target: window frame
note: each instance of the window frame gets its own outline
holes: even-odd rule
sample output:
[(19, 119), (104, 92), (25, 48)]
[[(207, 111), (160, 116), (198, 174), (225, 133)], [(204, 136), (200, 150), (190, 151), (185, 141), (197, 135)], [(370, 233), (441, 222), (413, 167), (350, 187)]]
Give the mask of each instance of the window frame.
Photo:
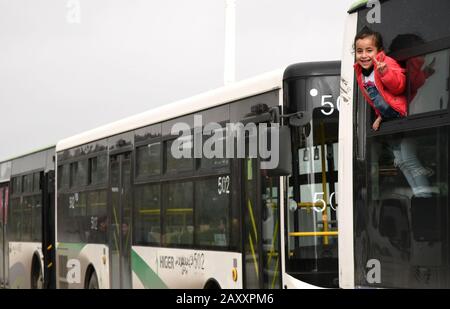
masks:
[[(356, 103), (357, 111), (361, 111), (361, 106), (366, 109), (364, 118), (366, 124), (365, 133), (365, 137), (368, 138), (384, 135), (391, 134), (419, 129), (423, 129), (437, 127), (447, 125), (450, 123), (450, 102), (448, 102), (446, 109), (411, 115), (397, 119), (388, 121), (383, 124), (378, 131), (373, 131), (371, 127), (372, 123), (372, 118), (373, 108), (367, 108), (368, 104), (363, 96), (356, 82), (355, 86), (357, 90), (354, 95)], [(390, 54), (389, 56), (393, 57), (398, 61), (406, 61), (411, 58), (450, 49), (450, 37), (428, 43), (415, 47), (406, 49)], [(450, 89), (450, 77), (447, 82)], [(407, 84), (409, 84), (409, 78), (407, 75)], [(450, 75), (450, 66), (448, 69)], [(355, 83), (357, 77), (355, 74)], [(360, 127), (361, 123), (356, 126)]]

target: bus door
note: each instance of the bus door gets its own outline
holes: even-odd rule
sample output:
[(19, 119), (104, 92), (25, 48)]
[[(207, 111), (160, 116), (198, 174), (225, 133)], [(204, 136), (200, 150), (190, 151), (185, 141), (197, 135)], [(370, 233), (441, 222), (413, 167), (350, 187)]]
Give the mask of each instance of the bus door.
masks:
[(7, 183), (5, 184), (0, 184), (0, 288), (6, 288), (8, 285), (8, 254), (9, 254), (7, 246), (6, 231), (7, 215), (9, 195), (9, 187)]
[(130, 257), (131, 247), (131, 207), (132, 203), (131, 200), (132, 196), (131, 191), (131, 152), (127, 152), (110, 156), (110, 206), (110, 223), (109, 236), (111, 285), (112, 288), (131, 288), (131, 261)]
[(268, 176), (266, 171), (260, 169), (260, 160), (256, 158), (248, 158), (243, 160), (242, 172), (243, 170), (243, 243), (244, 288), (280, 288), (281, 284), (280, 268), (279, 227), (279, 211), (278, 202), (279, 182), (277, 177), (272, 177)]
[(49, 288), (53, 289), (56, 288), (55, 251), (55, 228), (54, 224), (55, 220), (55, 194), (54, 190), (55, 182), (55, 173), (53, 170), (43, 174), (42, 198), (43, 203), (42, 212), (42, 224), (43, 228), (42, 243), (42, 248), (44, 263), (44, 288)]

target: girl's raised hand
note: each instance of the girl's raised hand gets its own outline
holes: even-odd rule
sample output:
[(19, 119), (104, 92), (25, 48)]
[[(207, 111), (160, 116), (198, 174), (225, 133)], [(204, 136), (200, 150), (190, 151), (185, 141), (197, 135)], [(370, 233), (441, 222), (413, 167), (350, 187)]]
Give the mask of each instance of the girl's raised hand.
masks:
[(382, 61), (377, 61), (376, 57), (373, 57), (371, 58), (374, 63), (375, 64), (377, 69), (379, 73), (383, 74), (385, 71), (387, 67), (386, 63)]

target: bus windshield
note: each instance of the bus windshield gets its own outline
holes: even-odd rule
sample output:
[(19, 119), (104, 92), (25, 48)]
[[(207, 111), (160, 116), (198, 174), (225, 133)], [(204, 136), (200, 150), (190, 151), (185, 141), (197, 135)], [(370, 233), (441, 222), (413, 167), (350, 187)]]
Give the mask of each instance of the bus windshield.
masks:
[(289, 85), (290, 101), (296, 101), (299, 109), (312, 111), (312, 119), (306, 126), (293, 128), (292, 135), (293, 173), (289, 179), (289, 199), (286, 222), (287, 238), (286, 269), (287, 273), (304, 282), (323, 287), (336, 287), (338, 283), (337, 234), (336, 195), (337, 183), (337, 160), (339, 100), (339, 76), (318, 76), (291, 81)]

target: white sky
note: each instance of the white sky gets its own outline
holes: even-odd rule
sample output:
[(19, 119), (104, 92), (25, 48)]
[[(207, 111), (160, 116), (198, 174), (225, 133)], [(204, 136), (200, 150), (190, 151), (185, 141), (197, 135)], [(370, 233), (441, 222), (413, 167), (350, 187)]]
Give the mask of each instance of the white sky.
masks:
[[(0, 160), (56, 143), (58, 140), (140, 112), (222, 86), (223, 80), (225, 17), (225, 0), (4, 0), (0, 1)], [(342, 52), (342, 40), (346, 11), (355, 0), (236, 0), (236, 78), (240, 80), (296, 62), (339, 59)], [(80, 6), (79, 23), (70, 23), (77, 18), (70, 14), (77, 2)]]

